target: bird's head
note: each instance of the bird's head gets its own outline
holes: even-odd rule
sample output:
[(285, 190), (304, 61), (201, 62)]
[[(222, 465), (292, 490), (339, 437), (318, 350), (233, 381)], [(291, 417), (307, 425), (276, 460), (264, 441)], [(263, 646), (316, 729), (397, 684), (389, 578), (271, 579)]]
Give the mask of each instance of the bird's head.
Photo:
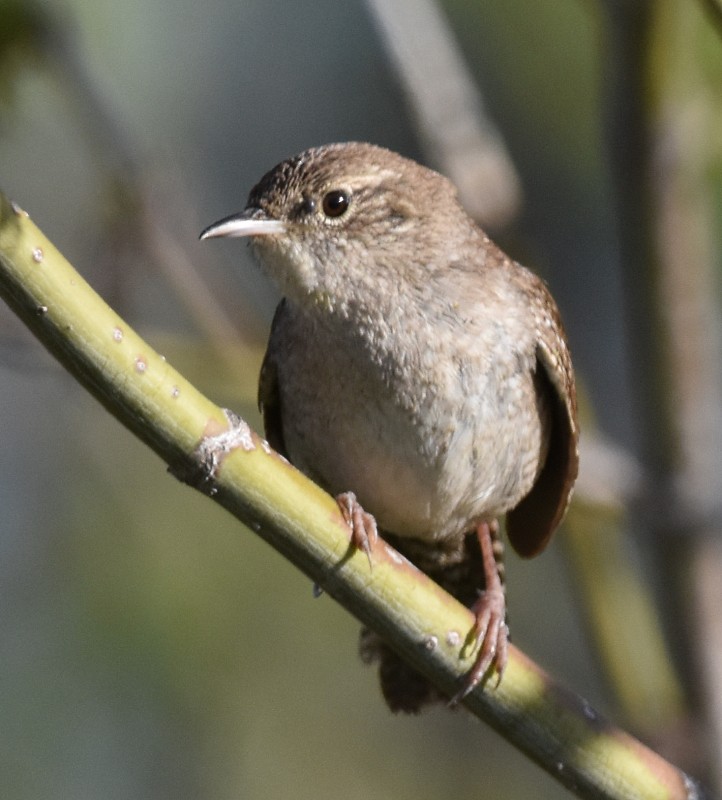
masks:
[(399, 281), (398, 271), (424, 265), (423, 253), (435, 244), (432, 239), (450, 216), (464, 214), (458, 203), (454, 186), (439, 174), (386, 149), (365, 143), (344, 143), (313, 148), (282, 162), (263, 176), (250, 193), (245, 209), (206, 228), (200, 238), (225, 237), (249, 237), (258, 259), (287, 296), (298, 302), (322, 296), (327, 303), (343, 297), (347, 291), (369, 279)]

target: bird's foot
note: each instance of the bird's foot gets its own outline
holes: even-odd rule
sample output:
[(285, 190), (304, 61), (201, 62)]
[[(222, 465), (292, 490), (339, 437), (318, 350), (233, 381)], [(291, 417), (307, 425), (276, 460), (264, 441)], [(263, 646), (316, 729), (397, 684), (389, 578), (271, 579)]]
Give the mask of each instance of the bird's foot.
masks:
[(505, 621), (505, 602), (503, 589), (499, 592), (486, 590), (472, 608), (476, 617), (474, 625), (469, 635), (469, 640), (478, 642), (480, 648), (473, 666), (466, 676), (462, 687), (452, 700), (452, 704), (458, 703), (478, 685), (492, 667), (498, 675), (497, 686), (501, 679), (507, 662), (509, 629)]
[(345, 492), (335, 497), (344, 520), (351, 530), (351, 545), (357, 549), (363, 551), (371, 564), (371, 553), (378, 539), (378, 531), (376, 522), (374, 517), (363, 509), (353, 492)]
[(486, 587), (472, 607), (476, 619), (467, 639), (468, 643), (478, 644), (479, 650), (472, 668), (465, 677), (462, 688), (452, 699), (451, 704), (455, 705), (470, 693), (482, 680), (492, 667), (498, 675), (497, 686), (501, 679), (507, 662), (508, 652), (509, 629), (506, 623), (506, 608), (505, 593), (494, 551), (494, 543), (499, 541), (498, 534), (498, 523), (480, 523), (477, 530), (483, 561)]

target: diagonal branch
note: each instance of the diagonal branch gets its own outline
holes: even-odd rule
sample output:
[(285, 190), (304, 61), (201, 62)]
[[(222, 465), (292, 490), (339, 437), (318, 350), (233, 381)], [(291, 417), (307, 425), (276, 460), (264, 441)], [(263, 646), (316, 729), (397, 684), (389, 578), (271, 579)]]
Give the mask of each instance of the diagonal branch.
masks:
[[(0, 294), (40, 341), (109, 411), (168, 463), (175, 474), (204, 491), (287, 557), (357, 617), (387, 639), (406, 659), (450, 696), (475, 658), (463, 645), (473, 622), (472, 613), (389, 548), (382, 545), (375, 551), (372, 569), (365, 555), (349, 551), (349, 533), (333, 500), (276, 454), (240, 420), (224, 412), (199, 393), (121, 319), (91, 289), (19, 208), (0, 195)], [(703, 798), (703, 792), (691, 779), (637, 741), (599, 716), (587, 703), (559, 685), (519, 651), (512, 647), (503, 683), (495, 690), (479, 688), (464, 701), (468, 708), (582, 798)]]

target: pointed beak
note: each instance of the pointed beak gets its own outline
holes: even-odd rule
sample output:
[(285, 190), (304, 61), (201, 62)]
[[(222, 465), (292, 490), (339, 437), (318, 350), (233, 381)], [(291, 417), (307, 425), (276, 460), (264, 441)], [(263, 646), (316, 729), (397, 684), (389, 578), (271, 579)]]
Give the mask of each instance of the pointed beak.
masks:
[(232, 215), (210, 225), (198, 237), (202, 240), (219, 237), (232, 237), (265, 236), (281, 234), (287, 230), (284, 222), (266, 217), (261, 209), (250, 207), (239, 213)]

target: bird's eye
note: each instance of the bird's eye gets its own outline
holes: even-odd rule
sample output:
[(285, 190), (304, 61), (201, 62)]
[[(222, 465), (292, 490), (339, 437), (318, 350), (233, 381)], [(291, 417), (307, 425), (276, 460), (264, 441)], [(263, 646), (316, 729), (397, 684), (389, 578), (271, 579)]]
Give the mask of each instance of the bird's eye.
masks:
[(322, 201), (322, 210), (327, 217), (333, 218), (337, 218), (343, 215), (348, 210), (350, 199), (348, 193), (342, 190), (333, 190), (326, 193)]

